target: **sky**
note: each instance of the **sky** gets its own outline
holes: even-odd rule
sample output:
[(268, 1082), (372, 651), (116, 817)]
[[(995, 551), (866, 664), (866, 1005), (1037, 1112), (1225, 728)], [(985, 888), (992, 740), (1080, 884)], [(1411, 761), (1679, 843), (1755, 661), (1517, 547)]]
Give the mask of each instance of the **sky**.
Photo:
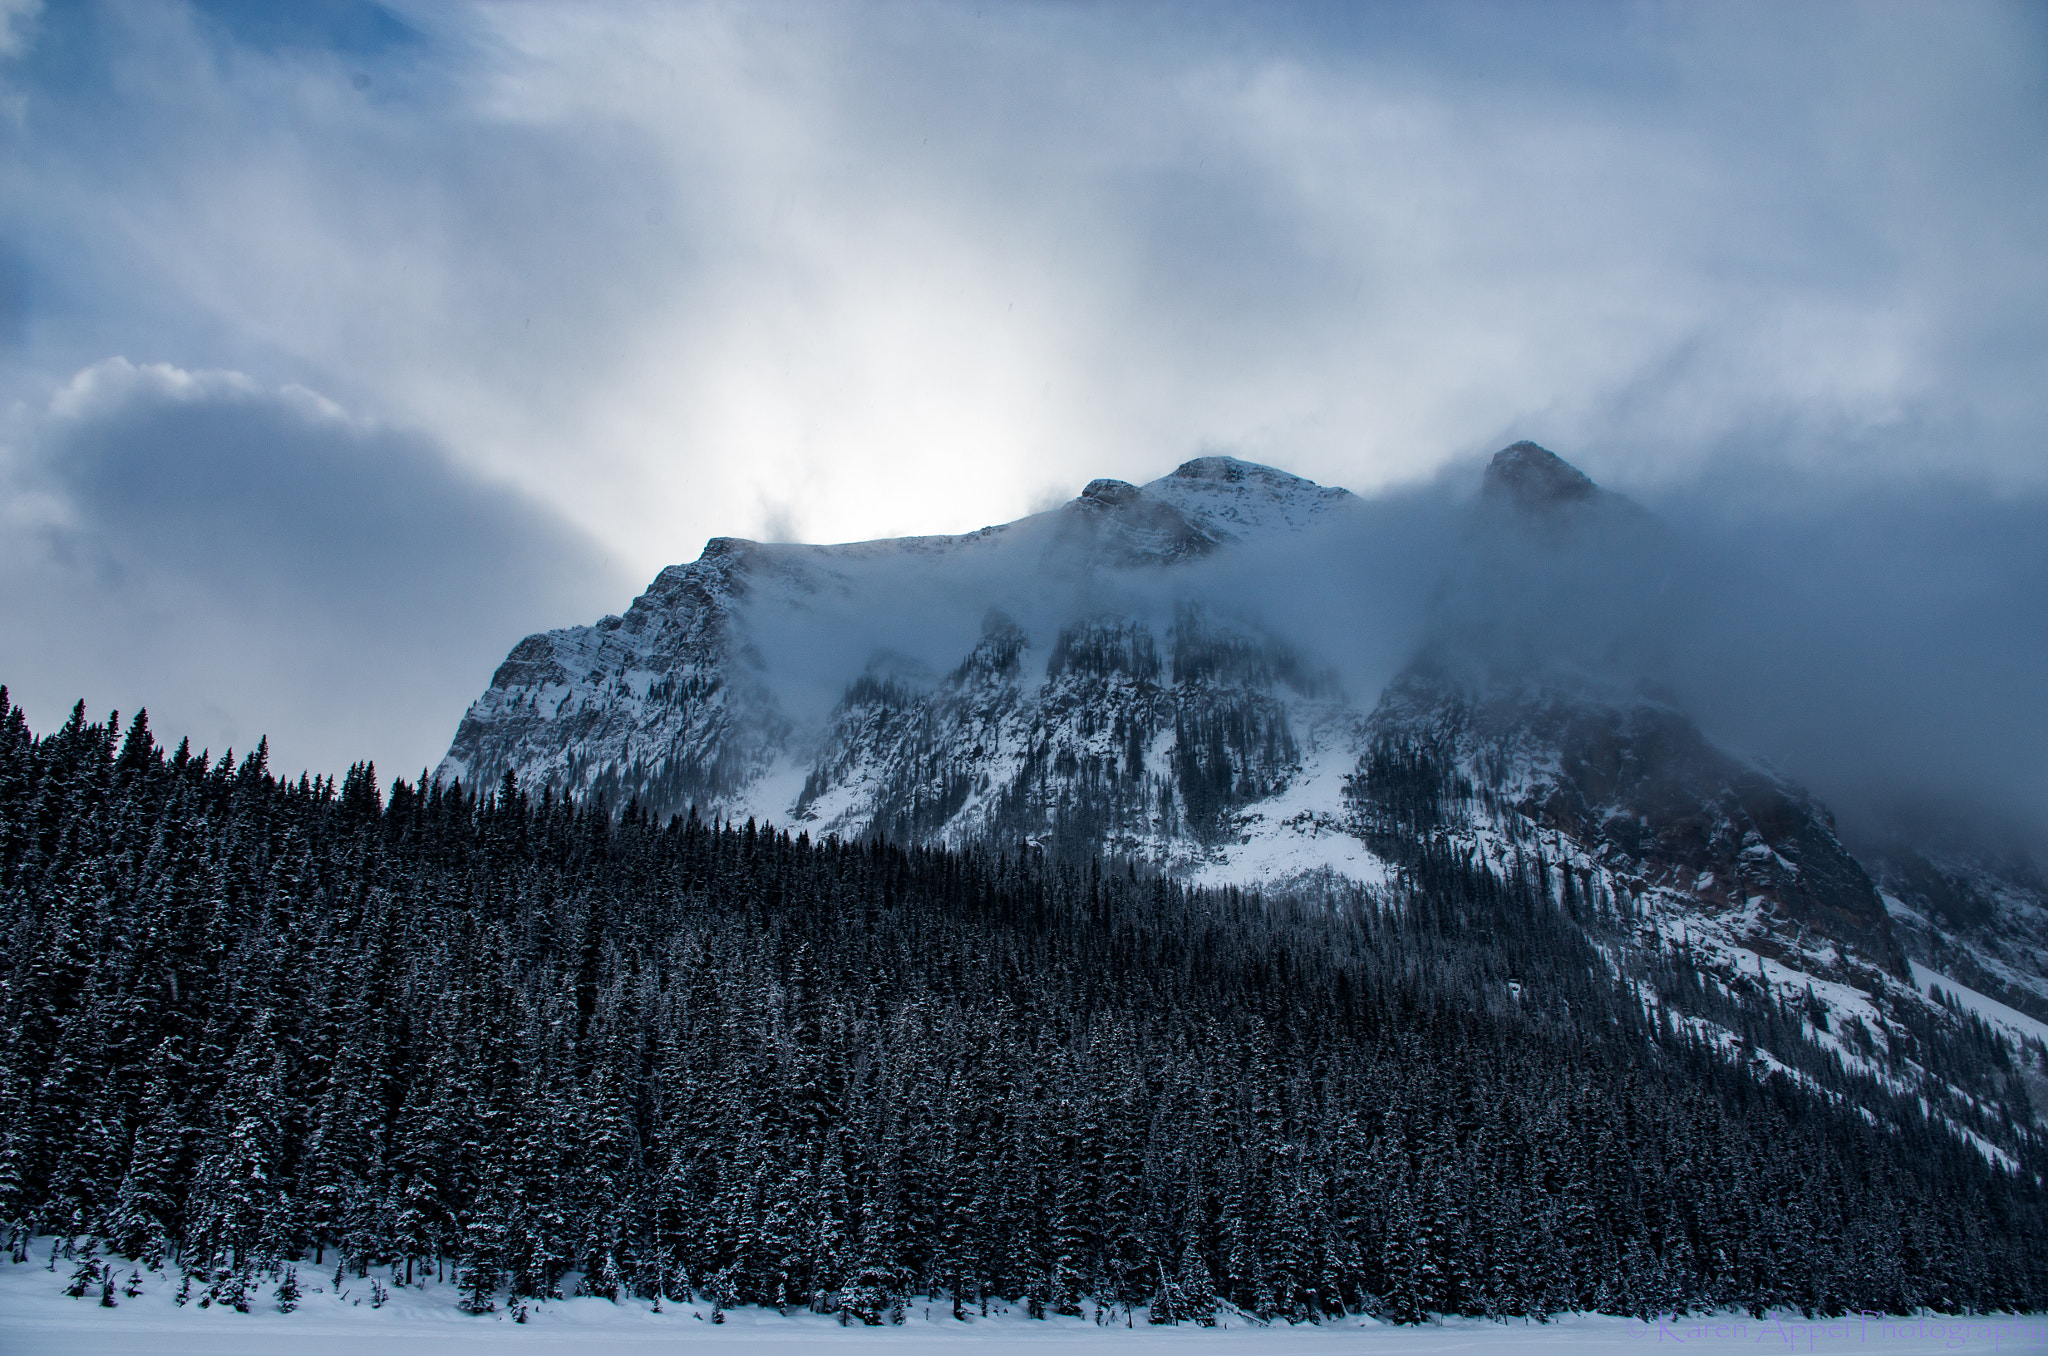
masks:
[(268, 734), (279, 766), (336, 772), (363, 756), (392, 771), (437, 761), (463, 708), (521, 635), (618, 611), (656, 572), (720, 534), (817, 541), (968, 530), (1059, 502), (1099, 475), (1144, 482), (1190, 456), (1225, 451), (1373, 496), (1471, 480), (1494, 448), (1529, 437), (1703, 537), (1703, 550), (1772, 585), (1694, 639), (1715, 728), (1840, 788), (1946, 757), (1942, 782), (2045, 808), (2040, 614), (2048, 416), (2048, 8), (2033, 4), (709, 4), (0, 0), (0, 679), (44, 729), (80, 697), (95, 711), (149, 704), (156, 727), (217, 750)]

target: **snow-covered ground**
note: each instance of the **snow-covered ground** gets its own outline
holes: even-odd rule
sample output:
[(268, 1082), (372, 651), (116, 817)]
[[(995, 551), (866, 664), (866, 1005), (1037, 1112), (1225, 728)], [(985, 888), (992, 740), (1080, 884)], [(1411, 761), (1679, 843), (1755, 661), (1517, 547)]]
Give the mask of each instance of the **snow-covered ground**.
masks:
[(64, 1353), (145, 1353), (149, 1356), (376, 1353), (380, 1356), (465, 1356), (469, 1353), (694, 1352), (771, 1356), (783, 1352), (971, 1352), (989, 1356), (1112, 1356), (1172, 1352), (1242, 1353), (1246, 1356), (1443, 1356), (1494, 1353), (1611, 1356), (1655, 1350), (1698, 1352), (1831, 1352), (1899, 1356), (1959, 1352), (2048, 1352), (2048, 1317), (1773, 1319), (1719, 1316), (1650, 1323), (1597, 1316), (1569, 1316), (1547, 1324), (1458, 1321), (1403, 1329), (1356, 1319), (1320, 1325), (1259, 1327), (1236, 1317), (1214, 1328), (1149, 1326), (1139, 1313), (1133, 1326), (1103, 1326), (1086, 1317), (1032, 1321), (1016, 1311), (956, 1322), (942, 1303), (912, 1306), (901, 1326), (841, 1328), (836, 1319), (800, 1311), (735, 1310), (714, 1326), (707, 1305), (670, 1305), (657, 1315), (646, 1302), (613, 1303), (587, 1298), (538, 1305), (523, 1326), (501, 1313), (473, 1317), (456, 1309), (453, 1286), (393, 1290), (381, 1309), (362, 1302), (368, 1283), (352, 1282), (339, 1300), (328, 1279), (301, 1275), (305, 1293), (297, 1312), (281, 1314), (267, 1289), (248, 1314), (174, 1304), (175, 1279), (145, 1274), (141, 1295), (117, 1298), (116, 1310), (62, 1293), (72, 1266), (60, 1261), (57, 1275), (36, 1261), (14, 1267), (0, 1262), (0, 1351), (12, 1356)]

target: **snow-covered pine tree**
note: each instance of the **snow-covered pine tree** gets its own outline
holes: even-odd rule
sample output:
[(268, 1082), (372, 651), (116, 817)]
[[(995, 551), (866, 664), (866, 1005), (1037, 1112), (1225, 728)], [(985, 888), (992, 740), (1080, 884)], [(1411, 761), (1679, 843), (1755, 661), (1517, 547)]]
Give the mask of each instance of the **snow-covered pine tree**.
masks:
[(122, 1255), (161, 1265), (166, 1242), (175, 1235), (180, 1215), (178, 1190), (185, 1177), (188, 1137), (173, 1081), (184, 1072), (174, 1036), (160, 1042), (143, 1074), (146, 1089), (138, 1110), (140, 1119), (108, 1226), (111, 1243)]
[(269, 1013), (259, 1011), (249, 1031), (237, 1042), (225, 1085), (207, 1110), (209, 1127), (194, 1170), (184, 1238), (187, 1264), (227, 1267), (236, 1277), (283, 1255), (289, 1246), (284, 1170), (284, 1122), (281, 1059), (271, 1032)]

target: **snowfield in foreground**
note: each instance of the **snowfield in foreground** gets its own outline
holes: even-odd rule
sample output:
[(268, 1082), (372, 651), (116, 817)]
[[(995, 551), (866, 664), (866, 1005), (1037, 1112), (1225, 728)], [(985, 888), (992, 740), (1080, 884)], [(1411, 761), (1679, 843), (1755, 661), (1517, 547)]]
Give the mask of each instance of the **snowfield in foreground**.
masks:
[(1451, 1353), (1547, 1353), (1610, 1356), (1655, 1350), (1695, 1352), (1832, 1352), (1898, 1356), (1959, 1352), (2048, 1352), (2048, 1319), (2042, 1316), (1798, 1319), (1698, 1316), (1652, 1323), (1598, 1316), (1567, 1316), (1546, 1325), (1459, 1320), (1419, 1327), (1396, 1327), (1354, 1318), (1322, 1325), (1261, 1327), (1231, 1316), (1214, 1328), (1150, 1326), (1140, 1311), (1133, 1327), (1099, 1325), (1087, 1317), (1032, 1321), (1016, 1310), (959, 1323), (942, 1302), (908, 1308), (902, 1326), (842, 1328), (835, 1317), (739, 1308), (715, 1326), (705, 1305), (670, 1305), (657, 1315), (646, 1302), (573, 1299), (536, 1306), (523, 1326), (502, 1312), (475, 1317), (457, 1310), (453, 1285), (393, 1290), (381, 1309), (360, 1301), (368, 1282), (351, 1282), (338, 1304), (330, 1281), (301, 1272), (304, 1294), (296, 1313), (280, 1313), (266, 1286), (247, 1313), (175, 1305), (176, 1280), (145, 1273), (141, 1293), (131, 1298), (116, 1290), (116, 1310), (63, 1294), (66, 1277), (32, 1263), (0, 1266), (0, 1352), (15, 1356), (67, 1353), (146, 1353), (153, 1356), (376, 1352), (381, 1356), (465, 1356), (469, 1353), (671, 1352), (738, 1353), (961, 1351), (996, 1356), (1108, 1356), (1112, 1353), (1214, 1352), (1259, 1355), (1447, 1356)]

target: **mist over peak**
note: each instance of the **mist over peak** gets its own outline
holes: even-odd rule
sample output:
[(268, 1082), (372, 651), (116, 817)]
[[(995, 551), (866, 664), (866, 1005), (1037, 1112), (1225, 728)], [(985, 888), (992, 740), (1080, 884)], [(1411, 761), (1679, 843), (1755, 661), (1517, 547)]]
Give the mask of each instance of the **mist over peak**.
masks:
[(1482, 496), (1491, 499), (1503, 499), (1525, 508), (1591, 500), (1600, 491), (1590, 478), (1551, 451), (1531, 441), (1521, 440), (1496, 453), (1487, 467), (1482, 483)]
[[(1346, 584), (1317, 589), (1320, 602), (1341, 610), (1343, 589), (1409, 593), (1416, 601), (1405, 657), (1419, 653), (1471, 685), (1516, 681), (1530, 673), (1668, 701), (1692, 715), (1715, 741), (1748, 757), (1766, 759), (1816, 790), (1858, 833), (1893, 835), (1939, 824), (1942, 841), (1984, 840), (1986, 848), (2048, 843), (2048, 723), (2040, 703), (2048, 668), (2048, 495), (2002, 492), (1927, 471), (1913, 481), (1874, 487), (1805, 477), (1758, 454), (1723, 459), (1712, 475), (1633, 498), (1600, 485), (1550, 449), (1518, 441), (1475, 470), (1479, 489), (1362, 500), (1362, 532), (1388, 531), (1397, 522), (1430, 523), (1398, 552), (1361, 553)], [(1365, 674), (1348, 672), (1353, 687), (1377, 690)]]

